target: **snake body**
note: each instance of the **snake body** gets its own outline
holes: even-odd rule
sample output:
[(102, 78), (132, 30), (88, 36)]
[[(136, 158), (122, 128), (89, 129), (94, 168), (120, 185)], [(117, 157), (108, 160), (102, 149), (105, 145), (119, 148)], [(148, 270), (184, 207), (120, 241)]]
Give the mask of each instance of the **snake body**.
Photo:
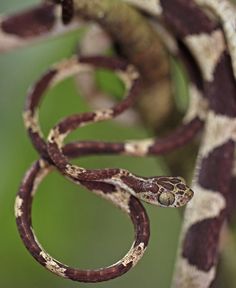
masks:
[[(166, 153), (189, 142), (203, 127), (205, 121), (204, 135), (198, 157), (193, 186), (196, 195), (186, 210), (174, 280), (173, 287), (213, 287), (215, 278), (220, 233), (225, 222), (228, 204), (231, 198), (232, 173), (235, 144), (236, 89), (235, 82), (235, 63), (234, 6), (223, 0), (161, 0), (157, 1), (151, 0), (144, 6), (141, 0), (126, 0), (128, 2), (164, 22), (176, 39), (181, 50), (187, 52), (183, 54), (186, 60), (186, 55), (191, 54), (190, 69), (188, 69), (192, 83), (190, 89), (192, 101), (182, 127), (166, 138), (158, 140), (124, 142), (120, 143), (104, 143), (93, 141), (82, 141), (63, 146), (63, 141), (66, 135), (81, 125), (110, 119), (123, 111), (132, 104), (132, 93), (120, 103), (111, 109), (67, 117), (52, 129), (47, 143), (43, 140), (37, 118), (37, 108), (42, 95), (48, 87), (53, 85), (63, 78), (79, 71), (76, 67), (81, 65), (69, 61), (52, 69), (42, 77), (29, 94), (24, 115), (26, 126), (35, 147), (43, 158), (32, 166), (23, 181), (16, 202), (16, 214), (18, 227), (22, 238), (28, 250), (42, 265), (58, 275), (79, 281), (90, 282), (102, 281), (117, 277), (130, 269), (141, 258), (148, 242), (149, 232), (148, 219), (140, 203), (135, 197), (160, 206), (182, 206), (193, 196), (181, 178), (171, 177), (152, 177), (147, 179), (134, 175), (127, 171), (120, 169), (88, 170), (82, 167), (72, 165), (68, 162), (67, 157), (95, 154), (121, 154), (137, 156), (153, 155)], [(115, 265), (98, 271), (86, 271), (76, 270), (59, 263), (46, 253), (39, 245), (31, 227), (30, 213), (31, 201), (30, 195), (46, 172), (55, 166), (71, 180), (84, 186), (109, 200), (122, 209), (130, 216), (134, 223), (136, 234), (134, 245), (125, 257)], [(22, 25), (17, 26), (14, 17), (2, 21), (0, 39), (9, 39), (6, 50), (22, 45), (25, 39), (31, 40), (46, 34), (54, 33), (57, 20), (54, 5), (48, 5), (37, 8), (44, 15), (51, 15), (49, 25), (44, 25), (43, 17), (34, 27), (32, 35), (27, 35), (24, 28), (19, 32)], [(123, 64), (112, 64), (104, 59), (88, 58), (89, 65), (105, 65), (126, 73), (127, 66)], [(63, 22), (68, 23), (71, 19), (74, 10), (72, 1), (61, 1)], [(126, 89), (131, 92), (138, 78), (136, 73), (127, 73), (129, 82), (125, 76)], [(205, 6), (220, 20), (220, 24), (202, 11)], [(200, 70), (192, 70), (192, 59)], [(64, 30), (71, 30), (70, 23)], [(205, 235), (203, 242), (201, 235)], [(20, 20), (26, 17), (21, 15)], [(203, 93), (206, 98), (202, 98)]]
[[(148, 242), (149, 232), (148, 219), (141, 205), (133, 196), (152, 204), (164, 207), (179, 207), (184, 205), (192, 198), (193, 192), (186, 185), (183, 178), (162, 176), (146, 178), (134, 175), (128, 171), (119, 168), (91, 170), (64, 163), (67, 159), (62, 152), (73, 156), (90, 154), (96, 151), (109, 153), (109, 149), (104, 149), (103, 143), (82, 142), (70, 144), (63, 148), (62, 138), (76, 128), (86, 124), (110, 119), (119, 114), (132, 104), (139, 87), (138, 72), (131, 66), (119, 60), (100, 57), (89, 57), (79, 59), (75, 58), (58, 64), (48, 71), (36, 84), (30, 91), (26, 101), (24, 116), (25, 124), (35, 147), (44, 158), (32, 166), (23, 181), (16, 200), (16, 214), (18, 227), (22, 238), (27, 248), (37, 261), (51, 271), (62, 276), (73, 280), (87, 282), (96, 282), (103, 281), (120, 276), (136, 264), (143, 254)], [(136, 232), (134, 244), (126, 256), (116, 264), (102, 269), (85, 271), (68, 267), (52, 258), (38, 243), (31, 227), (30, 219), (31, 203), (27, 197), (33, 193), (41, 179), (45, 169), (47, 170), (51, 161), (58, 164), (57, 168), (75, 183), (80, 184), (99, 195), (111, 201), (127, 213), (133, 220)], [(48, 147), (42, 136), (41, 130), (38, 121), (38, 107), (46, 90), (65, 78), (79, 72), (90, 71), (94, 67), (101, 67), (114, 70), (124, 82), (127, 92), (127, 97), (112, 108), (95, 112), (91, 112), (70, 116), (60, 122), (51, 132), (49, 136)], [(112, 153), (122, 153), (130, 155), (147, 154), (156, 141), (148, 139), (150, 141), (123, 143), (121, 151), (116, 148), (120, 144), (115, 143), (109, 144), (113, 149)], [(31, 237), (24, 236), (32, 231)], [(135, 214), (133, 211), (135, 205)]]

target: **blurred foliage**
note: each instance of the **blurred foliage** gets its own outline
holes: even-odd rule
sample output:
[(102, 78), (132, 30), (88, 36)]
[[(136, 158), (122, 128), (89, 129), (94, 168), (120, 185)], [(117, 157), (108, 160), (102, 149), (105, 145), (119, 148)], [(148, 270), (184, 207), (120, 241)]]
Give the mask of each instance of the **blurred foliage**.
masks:
[[(96, 287), (133, 287), (140, 288), (146, 285), (150, 288), (159, 287), (169, 287), (174, 263), (180, 225), (180, 216), (177, 209), (162, 209), (146, 205), (151, 223), (151, 237), (150, 244), (144, 257), (134, 269), (122, 277), (108, 282), (97, 284), (84, 284), (62, 279), (47, 271), (37, 263), (25, 249), (17, 232), (13, 211), (14, 199), (22, 177), (27, 169), (38, 157), (32, 146), (23, 126), (22, 113), (27, 90), (50, 65), (73, 54), (82, 32), (78, 31), (56, 39), (52, 39), (29, 47), (5, 54), (0, 55), (0, 87), (1, 91), (0, 104), (0, 128), (2, 137), (0, 143), (1, 162), (0, 169), (0, 217), (1, 237), (0, 254), (1, 264), (0, 287), (11, 288), (16, 286), (20, 288), (61, 287), (86, 287), (90, 285)], [(62, 177), (55, 171), (45, 179), (40, 187), (35, 200), (33, 210), (33, 222), (38, 238), (46, 250), (57, 259), (67, 264), (82, 268), (94, 268), (112, 264), (122, 257), (132, 243), (133, 231), (129, 219), (110, 204), (78, 186), (74, 185)], [(73, 79), (68, 79), (47, 93), (41, 110), (40, 117), (45, 135), (48, 131), (60, 118), (70, 114), (89, 110), (89, 105), (79, 96)], [(90, 168), (107, 167), (122, 167), (141, 175), (162, 175), (169, 172), (161, 158), (147, 157), (142, 159), (120, 156), (105, 157), (89, 157), (78, 160), (80, 164)], [(109, 122), (89, 126), (80, 129), (72, 135), (69, 139), (100, 139), (113, 140), (145, 138), (149, 136), (142, 127), (125, 127)], [(97, 75), (101, 86), (116, 97), (122, 92), (122, 88), (108, 72), (100, 71)], [(1, 14), (12, 11), (16, 11), (38, 1), (31, 1), (1, 0), (0, 5)]]
[(96, 81), (99, 88), (107, 93), (112, 97), (115, 99), (120, 100), (122, 99), (124, 94), (125, 88), (122, 81), (113, 73), (110, 71), (103, 69), (98, 69), (96, 73)]

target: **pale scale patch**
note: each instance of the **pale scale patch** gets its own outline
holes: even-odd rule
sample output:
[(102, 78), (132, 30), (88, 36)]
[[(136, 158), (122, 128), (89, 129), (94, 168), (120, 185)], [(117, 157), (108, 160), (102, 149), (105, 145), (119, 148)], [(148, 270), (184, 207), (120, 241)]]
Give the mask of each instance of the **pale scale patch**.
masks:
[(36, 110), (34, 114), (29, 110), (23, 112), (23, 118), (24, 124), (26, 128), (27, 129), (31, 128), (32, 132), (37, 133), (41, 136), (43, 136), (41, 131), (38, 125), (38, 111)]
[(208, 114), (207, 119), (207, 123), (200, 153), (201, 153), (201, 157), (205, 157), (206, 156), (212, 151), (216, 148), (221, 146), (228, 141), (232, 139), (232, 140), (236, 141), (236, 120), (235, 118), (231, 118), (223, 115), (217, 115), (212, 111), (211, 110)]
[(39, 160), (39, 164), (40, 168), (44, 169), (45, 168), (49, 168), (50, 166), (47, 161), (46, 161), (42, 158), (40, 159)]
[(109, 193), (104, 193), (103, 191), (97, 190), (92, 190), (94, 193), (98, 195), (107, 200), (112, 201), (110, 202), (119, 208), (123, 211), (128, 214), (130, 214), (129, 204), (130, 198), (131, 195), (128, 193), (124, 191), (120, 191)]
[(141, 9), (150, 14), (156, 16), (160, 16), (162, 13), (162, 8), (160, 2), (160, 0), (123, 0), (123, 1), (133, 5), (134, 6)]
[(186, 114), (183, 120), (183, 123), (187, 123), (197, 117), (201, 119), (201, 120), (205, 120), (207, 114), (208, 108), (208, 103), (207, 99), (204, 98), (201, 91), (193, 84), (190, 84), (189, 87), (189, 96), (190, 94), (189, 106)]
[(115, 70), (115, 71), (117, 75), (124, 84), (126, 88), (127, 91), (131, 91), (130, 90), (133, 84), (133, 81), (139, 78), (139, 76), (140, 76), (138, 72), (133, 65), (129, 65), (126, 70), (127, 71)]
[[(86, 169), (73, 165), (67, 164), (66, 167), (65, 172), (69, 175), (76, 178), (78, 175), (78, 174), (86, 172)], [(74, 181), (77, 182), (77, 180)]]
[(17, 195), (16, 199), (15, 200), (15, 204), (14, 208), (15, 212), (15, 216), (16, 218), (21, 217), (23, 213), (21, 209), (23, 203), (23, 199), (19, 196)]
[(184, 222), (184, 226), (183, 230), (186, 231), (192, 225), (206, 219), (218, 217), (220, 213), (225, 207), (226, 203), (225, 199), (220, 193), (206, 189), (205, 189), (196, 183), (195, 183), (192, 188), (194, 192), (194, 196), (187, 206), (185, 211)]
[(124, 146), (124, 150), (123, 154), (131, 155), (136, 156), (145, 156), (147, 153), (149, 149), (154, 143), (155, 141), (152, 139), (145, 139), (147, 140), (135, 141), (128, 141)]
[(132, 266), (135, 266), (142, 257), (145, 251), (145, 245), (144, 243), (140, 243), (138, 246), (134, 247), (133, 246), (130, 250), (120, 262), (125, 266), (126, 266), (131, 262), (132, 262)]
[(171, 286), (173, 288), (191, 288), (208, 288), (214, 279), (215, 278), (216, 270), (215, 266), (213, 267), (207, 272), (200, 270), (195, 266), (191, 265), (185, 258), (180, 258), (178, 261), (174, 276), (173, 282)]
[(94, 112), (96, 113), (94, 120), (94, 122), (96, 122), (104, 120), (108, 120), (112, 118), (113, 114), (113, 110), (111, 109), (107, 109), (103, 110)]
[(94, 71), (94, 69), (91, 65), (83, 63), (79, 63), (77, 57), (75, 56), (71, 58), (72, 59), (61, 61), (61, 62), (54, 65), (53, 68), (59, 71), (55, 74), (55, 75), (51, 81), (50, 86), (51, 87), (55, 86), (55, 85), (61, 81), (78, 73), (86, 73)]
[(68, 277), (65, 274), (66, 269), (61, 267), (56, 263), (52, 257), (43, 251), (41, 251), (40, 254), (44, 259), (46, 261), (45, 264), (46, 268), (52, 272), (58, 275), (59, 276), (66, 278)]
[(198, 62), (202, 72), (205, 80), (209, 81), (213, 81), (214, 77), (214, 71), (221, 55), (225, 49), (224, 37), (221, 30), (213, 31), (211, 35), (204, 33), (197, 35), (190, 35), (185, 38), (185, 42), (190, 49), (193, 54), (195, 58)]
[(48, 137), (48, 142), (52, 143), (56, 143), (60, 149), (63, 145), (63, 142), (66, 137), (67, 136), (69, 132), (65, 133), (61, 133), (60, 134), (59, 129), (60, 128), (56, 127), (51, 130), (50, 131)]
[(236, 33), (236, 9), (234, 5), (230, 1), (222, 0), (195, 0), (196, 3), (202, 6), (210, 9), (220, 18), (226, 37), (227, 43), (229, 47), (234, 74), (234, 75), (236, 79)]

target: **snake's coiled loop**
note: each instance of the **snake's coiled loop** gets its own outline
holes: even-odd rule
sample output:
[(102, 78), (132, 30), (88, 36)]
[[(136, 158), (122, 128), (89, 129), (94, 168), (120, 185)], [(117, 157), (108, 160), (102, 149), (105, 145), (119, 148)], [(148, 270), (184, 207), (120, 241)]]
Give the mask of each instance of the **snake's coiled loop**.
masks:
[[(127, 272), (130, 268), (134, 266), (142, 256), (148, 243), (149, 235), (149, 224), (148, 217), (141, 203), (134, 197), (124, 191), (117, 190), (114, 188), (109, 190), (110, 195), (116, 197), (118, 193), (121, 201), (117, 201), (116, 205), (126, 213), (129, 215), (133, 223), (135, 232), (135, 240), (130, 250), (125, 257), (112, 266), (96, 270), (82, 270), (66, 266), (53, 258), (42, 248), (37, 239), (32, 228), (31, 217), (31, 208), (33, 200), (33, 197), (39, 184), (43, 179), (53, 168), (49, 163), (42, 159), (33, 164), (26, 174), (23, 180), (15, 202), (15, 211), (17, 224), (20, 235), (26, 247), (31, 254), (39, 263), (52, 272), (62, 277), (77, 281), (86, 282), (97, 282), (104, 281), (118, 277)], [(77, 149), (76, 144), (69, 152), (66, 156), (70, 156), (77, 153)], [(109, 188), (100, 184), (101, 191)], [(87, 186), (91, 189), (88, 182)]]
[[(17, 225), (22, 239), (26, 247), (35, 259), (46, 268), (57, 275), (77, 281), (88, 282), (98, 282), (108, 280), (122, 275), (135, 265), (142, 256), (148, 243), (149, 237), (149, 221), (146, 213), (141, 203), (129, 193), (118, 186), (110, 185), (106, 183), (98, 182), (95, 186), (92, 182), (86, 181), (81, 181), (82, 185), (110, 201), (129, 215), (134, 225), (135, 237), (133, 244), (130, 250), (123, 259), (119, 261), (115, 264), (106, 268), (95, 270), (82, 270), (69, 267), (52, 258), (40, 245), (32, 229), (31, 216), (31, 208), (34, 195), (39, 184), (53, 167), (47, 151), (46, 143), (43, 138), (41, 130), (38, 121), (38, 116), (37, 109), (41, 99), (45, 91), (56, 84), (63, 79), (79, 72), (88, 71), (97, 67), (109, 68), (115, 70), (123, 81), (128, 91), (128, 95), (117, 107), (118, 114), (131, 105), (138, 88), (138, 74), (131, 66), (120, 60), (98, 57), (78, 59), (74, 57), (55, 66), (44, 75), (31, 90), (27, 99), (25, 108), (24, 117), (25, 124), (34, 145), (37, 150), (43, 158), (33, 164), (24, 177), (15, 202), (15, 213), (17, 221)], [(80, 154), (80, 147), (73, 143), (63, 147), (67, 157), (75, 157)], [(84, 120), (95, 113), (83, 113)]]
[[(26, 247), (37, 261), (45, 267), (56, 274), (76, 281), (91, 282), (105, 281), (122, 275), (135, 265), (142, 256), (147, 246), (149, 238), (149, 223), (147, 215), (142, 205), (136, 197), (156, 205), (167, 207), (178, 207), (186, 204), (191, 198), (193, 193), (185, 184), (184, 180), (178, 177), (155, 177), (145, 178), (134, 175), (127, 171), (119, 168), (113, 169), (88, 170), (84, 168), (71, 166), (68, 170), (67, 158), (82, 155), (89, 155), (105, 148), (98, 143), (88, 148), (83, 142), (73, 143), (63, 146), (63, 138), (76, 128), (86, 124), (111, 119), (120, 114), (132, 105), (139, 90), (139, 74), (133, 66), (115, 58), (94, 57), (80, 58), (74, 57), (56, 65), (45, 74), (30, 91), (26, 101), (24, 116), (25, 125), (34, 146), (42, 158), (34, 164), (26, 174), (16, 199), (15, 211), (19, 232)], [(123, 210), (131, 219), (134, 225), (135, 233), (135, 240), (130, 250), (123, 259), (111, 266), (97, 270), (82, 270), (69, 267), (52, 258), (40, 245), (31, 226), (31, 208), (33, 197), (38, 185), (45, 175), (56, 165), (59, 170), (77, 184), (81, 184), (90, 190), (108, 200)], [(47, 89), (52, 87), (62, 80), (77, 73), (90, 71), (99, 67), (113, 70), (124, 84), (126, 92), (126, 97), (116, 105), (109, 109), (68, 116), (50, 131), (49, 144), (44, 141), (38, 119), (38, 109), (43, 96)], [(121, 150), (116, 153), (128, 152), (130, 145), (123, 145)]]

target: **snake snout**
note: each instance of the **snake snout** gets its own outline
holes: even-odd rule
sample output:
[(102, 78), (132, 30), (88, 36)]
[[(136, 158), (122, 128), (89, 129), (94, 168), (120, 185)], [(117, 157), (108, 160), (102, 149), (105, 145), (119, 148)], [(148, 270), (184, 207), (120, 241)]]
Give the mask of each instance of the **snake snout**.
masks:
[(193, 189), (192, 191), (189, 187), (184, 194), (183, 197), (180, 202), (181, 204), (181, 206), (183, 206), (187, 204), (192, 198), (194, 194)]
[(186, 193), (186, 195), (189, 199), (190, 200), (191, 200), (194, 194), (193, 189), (192, 191), (189, 187), (189, 189)]

